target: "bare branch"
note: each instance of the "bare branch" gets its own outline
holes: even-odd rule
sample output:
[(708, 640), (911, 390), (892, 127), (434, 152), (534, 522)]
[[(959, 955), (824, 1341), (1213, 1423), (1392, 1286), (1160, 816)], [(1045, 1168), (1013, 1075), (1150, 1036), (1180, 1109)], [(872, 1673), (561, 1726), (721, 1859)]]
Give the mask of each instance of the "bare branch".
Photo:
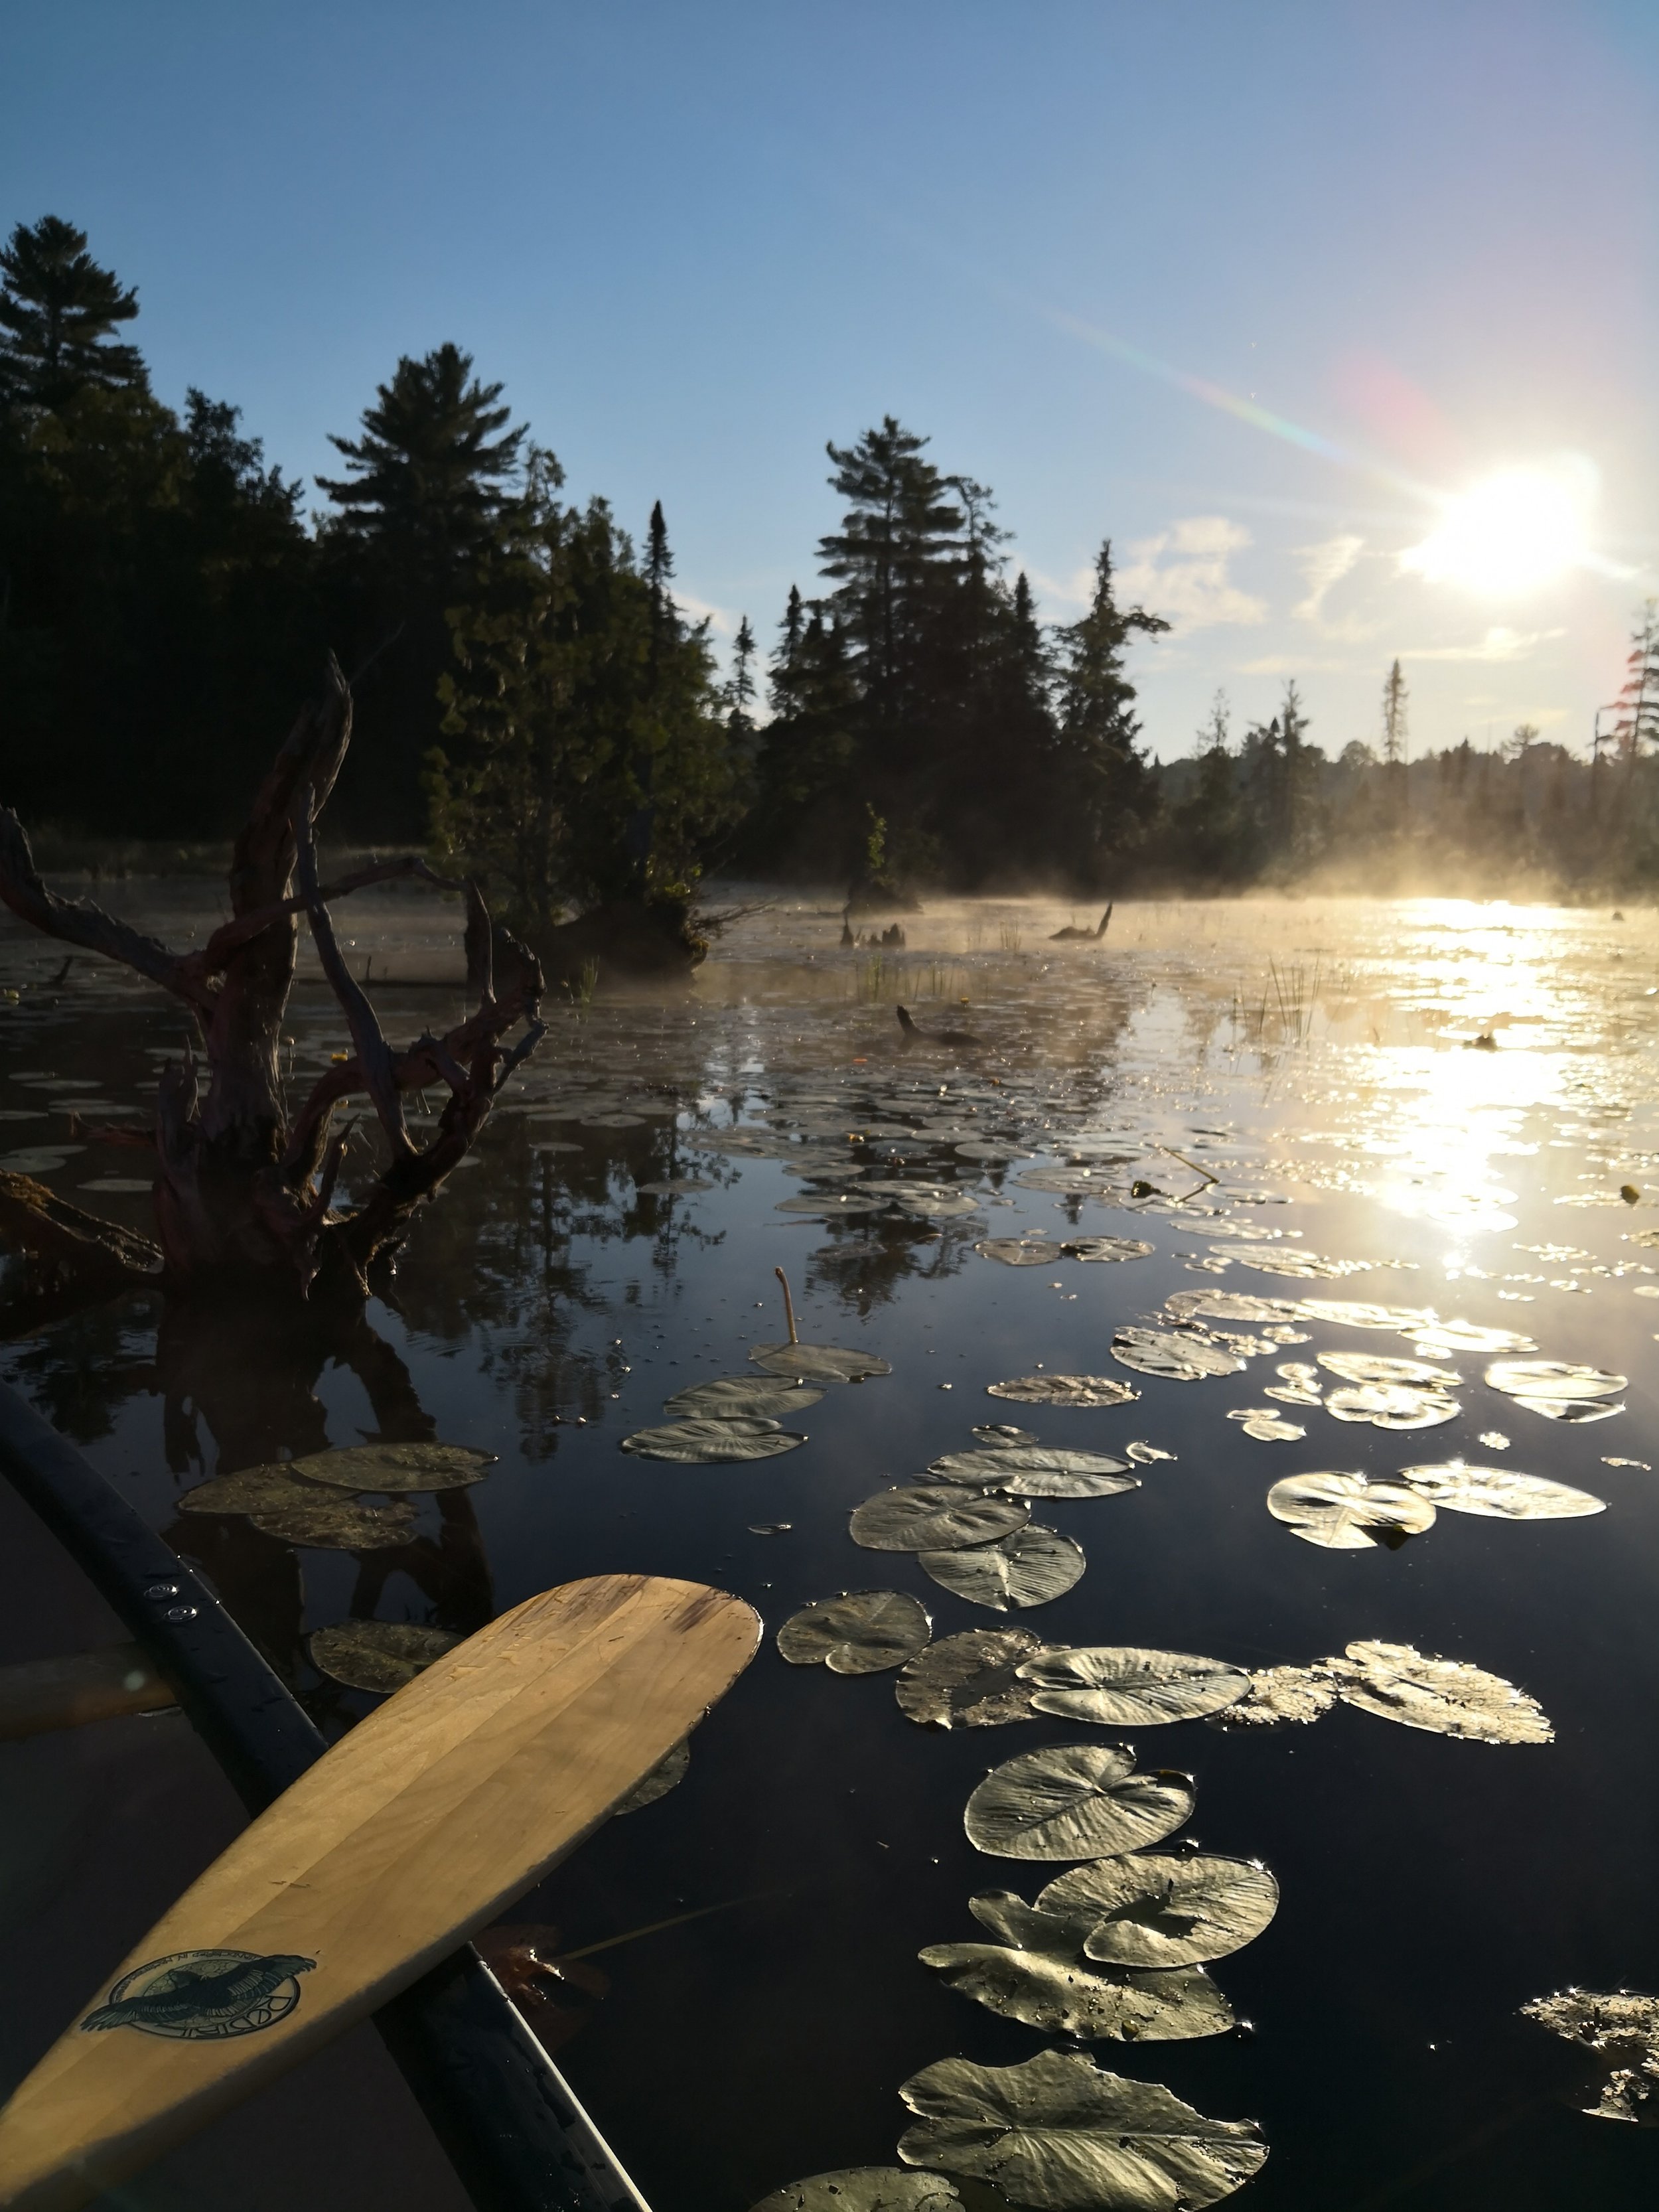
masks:
[(55, 1270), (108, 1279), (112, 1284), (153, 1282), (161, 1264), (161, 1250), (147, 1238), (100, 1219), (68, 1203), (39, 1182), (12, 1171), (0, 1171), (0, 1226), (9, 1241), (34, 1261)]
[(90, 900), (65, 901), (47, 889), (36, 871), (28, 837), (11, 810), (0, 808), (0, 898), (23, 921), (48, 935), (126, 964), (205, 1015), (211, 1012), (212, 994), (192, 973), (189, 962), (173, 954), (163, 944), (113, 917)]
[(403, 1114), (395, 1057), (386, 1042), (368, 999), (352, 976), (342, 954), (318, 885), (312, 787), (307, 783), (295, 794), (293, 820), (301, 891), (323, 970), (344, 1012), (355, 1046), (363, 1083), (396, 1158), (412, 1152)]
[(490, 1004), (494, 997), (492, 927), (490, 915), (477, 882), (470, 877), (464, 883), (468, 910), (465, 935), (468, 992), (481, 1012)]
[[(306, 909), (304, 895), (295, 895), (237, 915), (216, 930), (201, 952), (189, 957), (189, 963), (207, 977), (223, 969), (232, 954), (281, 920)], [(425, 861), (412, 855), (374, 864), (320, 886), (317, 896), (328, 902), (377, 883), (416, 876), (447, 888), (460, 887), (436, 876)]]
[(289, 893), (295, 862), (293, 815), (295, 793), (304, 785), (312, 786), (312, 817), (321, 814), (350, 741), (352, 699), (343, 677), (331, 654), (326, 665), (321, 694), (301, 711), (254, 801), (248, 821), (236, 840), (229, 879), (233, 911), (238, 916), (285, 901)]

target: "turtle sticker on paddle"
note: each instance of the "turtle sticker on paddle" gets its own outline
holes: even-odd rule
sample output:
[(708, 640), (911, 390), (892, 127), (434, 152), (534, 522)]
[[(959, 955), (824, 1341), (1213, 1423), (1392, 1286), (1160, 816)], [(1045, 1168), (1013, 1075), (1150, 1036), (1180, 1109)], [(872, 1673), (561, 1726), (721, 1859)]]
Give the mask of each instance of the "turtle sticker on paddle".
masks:
[(221, 2039), (258, 2032), (277, 2023), (294, 2010), (301, 1996), (296, 1977), (315, 1966), (316, 1960), (295, 1954), (262, 1954), (228, 1949), (185, 1950), (148, 1963), (118, 1979), (104, 2004), (94, 2008), (80, 2024), (84, 2033), (129, 2027), (146, 2033), (174, 2039)]

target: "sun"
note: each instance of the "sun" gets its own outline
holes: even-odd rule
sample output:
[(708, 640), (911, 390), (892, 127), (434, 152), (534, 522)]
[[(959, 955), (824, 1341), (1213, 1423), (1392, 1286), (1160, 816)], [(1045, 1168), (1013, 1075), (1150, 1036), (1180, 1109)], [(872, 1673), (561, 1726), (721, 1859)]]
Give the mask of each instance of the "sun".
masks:
[(1594, 489), (1594, 470), (1576, 458), (1552, 466), (1510, 466), (1446, 501), (1437, 526), (1424, 541), (1401, 556), (1401, 565), (1431, 582), (1444, 583), (1488, 598), (1522, 597), (1553, 581), (1585, 561), (1588, 512)]

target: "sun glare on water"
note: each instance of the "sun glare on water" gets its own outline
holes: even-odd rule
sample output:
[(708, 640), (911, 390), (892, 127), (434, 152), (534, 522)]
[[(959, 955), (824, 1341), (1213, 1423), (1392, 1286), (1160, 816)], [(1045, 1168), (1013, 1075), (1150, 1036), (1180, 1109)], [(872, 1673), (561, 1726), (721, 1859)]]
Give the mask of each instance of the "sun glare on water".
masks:
[(1589, 506), (1594, 491), (1594, 471), (1586, 462), (1547, 468), (1519, 466), (1503, 471), (1448, 501), (1437, 525), (1425, 541), (1402, 556), (1402, 565), (1432, 582), (1448, 584), (1486, 597), (1517, 596), (1535, 591), (1584, 562)]

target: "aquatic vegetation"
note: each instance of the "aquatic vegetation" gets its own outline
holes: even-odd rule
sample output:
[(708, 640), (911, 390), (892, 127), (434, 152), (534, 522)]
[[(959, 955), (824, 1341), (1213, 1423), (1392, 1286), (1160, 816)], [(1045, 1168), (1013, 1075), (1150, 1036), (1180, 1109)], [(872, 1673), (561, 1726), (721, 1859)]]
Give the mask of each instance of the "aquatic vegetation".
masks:
[(908, 1593), (881, 1590), (849, 1593), (811, 1603), (781, 1626), (775, 1640), (781, 1656), (793, 1665), (823, 1664), (832, 1673), (852, 1675), (884, 1671), (911, 1662), (927, 1643), (932, 1626), (925, 1607)]
[(929, 1473), (951, 1481), (1005, 1491), (1014, 1496), (1085, 1498), (1117, 1494), (1140, 1487), (1139, 1479), (1130, 1473), (1127, 1462), (1103, 1454), (1041, 1449), (1035, 1443), (946, 1454), (929, 1463)]
[(962, 2203), (959, 2191), (942, 2175), (899, 2168), (866, 2166), (824, 2172), (779, 2188), (755, 2204), (750, 2212), (947, 2212)]
[(1196, 1381), (1210, 1376), (1244, 1371), (1247, 1361), (1220, 1340), (1202, 1331), (1171, 1332), (1133, 1327), (1117, 1329), (1112, 1340), (1112, 1358), (1134, 1370), (1165, 1379)]
[(1547, 1744), (1554, 1740), (1553, 1729), (1534, 1700), (1502, 1678), (1468, 1663), (1422, 1656), (1408, 1646), (1364, 1639), (1346, 1645), (1345, 1659), (1326, 1662), (1342, 1701), (1406, 1726), (1491, 1744)]
[(994, 1770), (972, 1792), (963, 1817), (967, 1834), (975, 1848), (990, 1855), (1032, 1859), (1079, 1859), (1110, 1856), (1160, 1841), (1190, 1818), (1194, 1800), (1192, 1782), (1183, 1774), (1137, 1771), (1133, 1752), (1118, 1747), (1057, 1746), (1018, 1755)]
[(804, 1433), (783, 1431), (777, 1421), (769, 1418), (732, 1416), (689, 1417), (638, 1431), (620, 1439), (619, 1449), (633, 1455), (654, 1461), (696, 1465), (726, 1464), (775, 1457), (798, 1449), (808, 1440)]
[(945, 1484), (897, 1486), (880, 1493), (853, 1510), (848, 1529), (854, 1542), (872, 1550), (919, 1553), (961, 1548), (990, 1543), (1026, 1526), (1030, 1510), (1019, 1502)]
[(689, 1770), (690, 1751), (689, 1740), (681, 1740), (657, 1763), (614, 1808), (611, 1814), (612, 1819), (630, 1814), (660, 1799), (681, 1783)]
[(386, 1695), (396, 1692), (436, 1659), (464, 1640), (455, 1633), (428, 1626), (375, 1620), (351, 1620), (313, 1632), (307, 1648), (317, 1670), (350, 1687)]
[(1309, 1725), (1328, 1711), (1335, 1701), (1335, 1688), (1328, 1674), (1319, 1667), (1280, 1666), (1251, 1674), (1246, 1694), (1211, 1717), (1210, 1725), (1224, 1728)]
[(1587, 1517), (1607, 1511), (1606, 1501), (1567, 1485), (1508, 1468), (1471, 1467), (1459, 1460), (1438, 1464), (1413, 1466), (1400, 1470), (1399, 1478), (1432, 1502), (1437, 1509), (1491, 1518), (1521, 1521), (1554, 1520)]
[(1267, 1501), (1269, 1512), (1306, 1541), (1327, 1549), (1357, 1550), (1422, 1534), (1434, 1525), (1436, 1507), (1426, 1497), (1405, 1482), (1373, 1481), (1356, 1472), (1319, 1472), (1285, 1478), (1271, 1487)]
[(1086, 1863), (1050, 1882), (1036, 1899), (1036, 1911), (1085, 1928), (1080, 1946), (1087, 1957), (1131, 1967), (1168, 1967), (1218, 1960), (1249, 1944), (1269, 1926), (1278, 1909), (1279, 1885), (1268, 1869), (1254, 1862), (1199, 1853), (1176, 1855), (1139, 1852)]
[(730, 1418), (785, 1420), (821, 1401), (824, 1390), (758, 1376), (718, 1377), (685, 1388), (665, 1401), (664, 1411), (676, 1417)]
[(1143, 1973), (1094, 1969), (1040, 1952), (1024, 1951), (998, 1944), (962, 1942), (927, 1946), (917, 1955), (950, 1987), (998, 2014), (1051, 2033), (1070, 2034), (1083, 2039), (1110, 2039), (1133, 2042), (1182, 2039), (1224, 2033), (1236, 2024), (1233, 2010), (1225, 1997), (1200, 1966)]
[(1063, 1595), (1081, 1578), (1086, 1564), (1082, 1548), (1073, 1540), (1048, 1528), (1031, 1523), (990, 1543), (966, 1547), (920, 1551), (917, 1561), (933, 1580), (970, 1602), (999, 1611), (1028, 1608)]
[(1593, 2052), (1606, 2070), (1596, 2103), (1581, 2108), (1590, 2117), (1638, 2124), (1650, 2118), (1654, 2100), (1659, 2094), (1659, 1998), (1626, 1990), (1607, 1993), (1573, 1989), (1531, 2001), (1520, 2008), (1522, 2015)]
[(1080, 1407), (1103, 1407), (1134, 1401), (1140, 1395), (1130, 1386), (1109, 1377), (1067, 1374), (1036, 1374), (987, 1385), (988, 1395), (1028, 1403)]
[(1034, 1686), (1033, 1705), (1037, 1711), (1115, 1727), (1131, 1727), (1200, 1717), (1218, 1711), (1245, 1694), (1250, 1678), (1242, 1670), (1223, 1662), (1189, 1654), (1119, 1646), (1052, 1648), (1021, 1667), (1021, 1678)]
[(1413, 1430), (1443, 1425), (1457, 1417), (1462, 1407), (1437, 1389), (1405, 1383), (1369, 1382), (1333, 1390), (1324, 1398), (1325, 1410), (1340, 1421), (1366, 1424), (1384, 1430)]
[(900, 1711), (918, 1724), (941, 1728), (1004, 1726), (1032, 1717), (1031, 1687), (1019, 1678), (1019, 1666), (1043, 1649), (1041, 1639), (1025, 1629), (973, 1630), (939, 1639), (905, 1666), (894, 1688)]

